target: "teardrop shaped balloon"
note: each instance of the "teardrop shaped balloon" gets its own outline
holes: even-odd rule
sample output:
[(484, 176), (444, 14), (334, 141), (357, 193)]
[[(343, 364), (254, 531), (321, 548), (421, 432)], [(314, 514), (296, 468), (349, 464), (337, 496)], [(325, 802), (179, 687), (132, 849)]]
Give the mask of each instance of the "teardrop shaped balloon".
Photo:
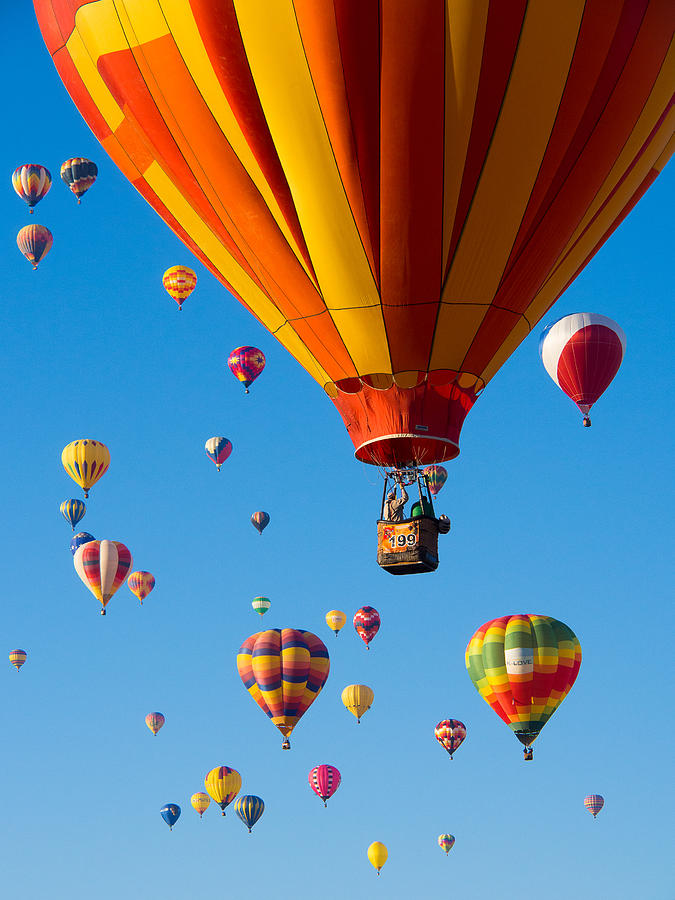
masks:
[(145, 722), (148, 727), (152, 732), (155, 736), (165, 723), (165, 716), (159, 712), (153, 712), (146, 715)]
[(252, 602), (252, 608), (262, 616), (271, 606), (271, 602), (268, 598), (260, 596), (255, 598)]
[(160, 814), (171, 830), (173, 826), (181, 815), (181, 808), (177, 804), (172, 803), (163, 805), (160, 811)]
[(625, 334), (618, 324), (604, 316), (591, 313), (578, 313), (561, 318), (547, 327), (540, 337), (539, 350), (544, 367), (551, 378), (576, 405), (584, 416), (583, 424), (587, 427), (591, 425), (589, 414), (591, 408), (607, 388), (617, 373), (622, 362), (626, 345)]
[(374, 699), (374, 692), (370, 687), (360, 684), (354, 684), (348, 686), (343, 689), (341, 696), (343, 704), (357, 719), (357, 724), (360, 724), (360, 719), (371, 706)]
[(345, 613), (339, 610), (331, 610), (325, 615), (326, 623), (330, 629), (334, 631), (335, 635), (337, 636), (342, 628), (345, 624), (347, 618)]
[(486, 623), (477, 630), (467, 646), (465, 660), (469, 675), (477, 691), (513, 732), (526, 749), (525, 759), (531, 758), (527, 751), (567, 695), (577, 677), (581, 663), (581, 648), (577, 637), (567, 625), (549, 616), (526, 614), (499, 617)]
[(66, 471), (70, 476), (84, 491), (85, 498), (89, 497), (89, 490), (102, 476), (108, 470), (110, 462), (110, 453), (105, 444), (92, 439), (78, 439), (68, 444), (62, 451), (62, 463)]
[(137, 2), (121, 26), (108, 2), (33, 0), (44, 41), (75, 103), (119, 168), (185, 243), (285, 346), (328, 393), (343, 418), (359, 459), (375, 465), (439, 464), (458, 455), (461, 425), (479, 394), (654, 181), (672, 152), (671, 85), (672, 2), (608, 3), (604, 0), (570, 3), (218, 3), (172, 0), (170, 16), (160, 0)]
[(357, 633), (366, 645), (366, 649), (369, 649), (369, 644), (373, 639), (377, 633), (380, 627), (380, 618), (377, 610), (369, 606), (364, 606), (355, 613), (353, 621), (354, 627)]
[(263, 814), (265, 806), (261, 798), (254, 795), (243, 795), (235, 801), (234, 808), (235, 812), (240, 819), (247, 827), (250, 834), (253, 827)]
[(443, 487), (447, 479), (448, 475), (447, 471), (442, 465), (432, 465), (424, 468), (422, 473), (426, 476), (429, 490), (433, 496), (437, 495)]
[(28, 205), (31, 215), (35, 205), (47, 194), (51, 187), (51, 174), (47, 168), (38, 164), (24, 164), (15, 169), (12, 176), (12, 183), (15, 191)]
[(17, 246), (21, 252), (32, 265), (34, 270), (37, 269), (39, 262), (47, 255), (51, 248), (53, 243), (53, 238), (51, 232), (44, 226), (37, 224), (31, 224), (22, 228), (17, 235)]
[(320, 693), (328, 677), (330, 667), (329, 654), (323, 642), (312, 632), (289, 628), (261, 631), (251, 636), (242, 644), (237, 657), (237, 668), (242, 681), (254, 700), (284, 736), (283, 749), (290, 749), (290, 735), (298, 722)]
[(195, 810), (199, 813), (201, 819), (204, 813), (209, 806), (211, 801), (209, 795), (203, 792), (196, 792), (191, 797), (191, 804)]
[(70, 500), (63, 501), (60, 506), (60, 512), (71, 525), (73, 532), (75, 526), (84, 516), (86, 512), (86, 506), (83, 501), (76, 499), (68, 499)]
[(9, 660), (11, 664), (15, 667), (18, 672), (25, 662), (27, 658), (27, 652), (21, 649), (16, 649), (9, 652)]
[(193, 270), (186, 266), (178, 265), (169, 268), (165, 271), (162, 279), (163, 285), (168, 294), (177, 302), (180, 312), (182, 309), (182, 304), (191, 294), (196, 286), (197, 280), (197, 275)]
[(241, 788), (241, 774), (236, 770), (227, 766), (220, 766), (211, 770), (205, 778), (205, 787), (209, 795), (219, 806), (224, 817), (226, 808), (238, 794)]
[(598, 794), (589, 794), (584, 799), (584, 804), (586, 809), (596, 818), (598, 814), (602, 809), (604, 805), (604, 798)]
[(150, 572), (144, 571), (136, 571), (129, 574), (127, 583), (130, 589), (137, 597), (142, 605), (143, 601), (155, 587), (155, 578)]
[(251, 517), (251, 522), (258, 532), (261, 534), (270, 522), (270, 517), (268, 513), (264, 511), (255, 511)]
[(102, 615), (106, 614), (105, 608), (110, 599), (124, 582), (133, 564), (132, 554), (123, 543), (107, 540), (96, 540), (81, 545), (76, 551), (73, 558), (75, 570), (85, 585), (102, 604)]
[(438, 837), (438, 845), (445, 853), (447, 855), (454, 845), (455, 841), (454, 835), (447, 834), (443, 834)]
[(70, 546), (71, 552), (74, 556), (78, 548), (78, 547), (85, 543), (95, 540), (94, 536), (87, 532), (81, 532), (74, 535), (75, 536), (71, 539)]
[(461, 721), (452, 719), (447, 719), (439, 722), (435, 729), (435, 736), (437, 740), (446, 749), (452, 761), (453, 754), (466, 737), (466, 727)]
[(245, 389), (245, 393), (248, 394), (250, 385), (257, 379), (262, 372), (265, 366), (265, 357), (260, 349), (250, 346), (243, 346), (235, 349), (229, 356), (227, 363), (232, 373), (243, 385)]
[(227, 438), (220, 436), (216, 436), (207, 440), (205, 444), (205, 450), (208, 457), (213, 461), (216, 466), (219, 472), (222, 465), (228, 458), (232, 452), (233, 447), (231, 442)]
[(96, 180), (98, 171), (96, 164), (92, 161), (88, 159), (80, 157), (68, 158), (61, 166), (60, 173), (63, 181), (77, 198), (78, 205), (80, 204), (82, 195), (93, 185)]
[(338, 769), (332, 765), (322, 764), (311, 769), (308, 778), (310, 786), (316, 795), (322, 799), (325, 808), (327, 804), (326, 801), (336, 792), (341, 782), (341, 775)]
[(382, 842), (376, 841), (371, 844), (368, 848), (367, 853), (368, 858), (371, 863), (376, 869), (378, 876), (388, 857), (388, 852), (386, 847)]

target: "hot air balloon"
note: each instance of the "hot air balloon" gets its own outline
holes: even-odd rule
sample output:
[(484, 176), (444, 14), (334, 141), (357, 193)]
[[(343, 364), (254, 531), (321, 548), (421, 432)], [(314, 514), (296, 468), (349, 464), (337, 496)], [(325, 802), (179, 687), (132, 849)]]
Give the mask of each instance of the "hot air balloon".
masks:
[(252, 602), (252, 608), (262, 616), (271, 607), (271, 602), (268, 598), (260, 596), (255, 598)]
[(18, 672), (25, 662), (27, 658), (27, 652), (21, 649), (16, 649), (9, 652), (9, 660), (11, 664), (15, 667)]
[(341, 697), (344, 706), (357, 717), (357, 724), (360, 724), (360, 719), (371, 706), (374, 698), (374, 693), (372, 689), (366, 685), (356, 684), (345, 687), (342, 692)]
[(191, 804), (195, 810), (199, 813), (201, 819), (204, 813), (210, 804), (210, 797), (205, 792), (195, 792), (191, 798)]
[(320, 693), (328, 677), (330, 664), (327, 648), (317, 636), (308, 631), (289, 628), (272, 629), (254, 634), (242, 644), (237, 657), (237, 668), (244, 685), (255, 701), (284, 736), (282, 749), (290, 749), (290, 735), (300, 719)]
[(441, 849), (445, 852), (446, 856), (452, 848), (454, 846), (455, 840), (454, 836), (447, 834), (441, 834), (438, 838), (438, 844)]
[(466, 727), (461, 721), (452, 719), (447, 719), (439, 722), (435, 729), (435, 736), (437, 740), (446, 750), (452, 760), (453, 754), (466, 737)]
[(102, 604), (101, 616), (106, 614), (105, 608), (110, 599), (125, 580), (133, 563), (132, 555), (123, 543), (107, 540), (95, 540), (81, 545), (75, 552), (73, 560), (76, 572), (85, 585)]
[(165, 716), (159, 712), (153, 712), (146, 715), (145, 720), (146, 725), (152, 732), (156, 736), (158, 732), (163, 726), (165, 723)]
[(94, 536), (87, 532), (82, 532), (75, 534), (70, 543), (70, 548), (73, 555), (74, 555), (80, 545), (95, 540)]
[(243, 346), (235, 349), (229, 356), (227, 363), (232, 373), (243, 385), (245, 389), (245, 394), (249, 394), (249, 387), (258, 377), (262, 372), (265, 366), (265, 357), (260, 349), (250, 346)]
[(378, 876), (388, 857), (388, 852), (386, 847), (383, 843), (376, 841), (369, 846), (367, 852), (368, 858), (371, 864), (376, 868)]
[(604, 799), (601, 795), (595, 794), (590, 794), (584, 798), (584, 804), (586, 809), (592, 814), (595, 819), (603, 807), (604, 805)]
[(76, 499), (68, 499), (70, 500), (63, 501), (60, 506), (60, 512), (69, 523), (74, 531), (74, 527), (84, 516), (86, 512), (86, 506), (83, 501)]
[(181, 815), (181, 808), (176, 804), (171, 803), (164, 805), (160, 811), (160, 814), (171, 830), (173, 826)]
[(219, 472), (222, 465), (230, 455), (233, 448), (232, 444), (227, 438), (220, 436), (216, 436), (207, 440), (205, 444), (205, 450), (208, 457), (213, 461), (216, 466)]
[(380, 618), (377, 610), (369, 606), (364, 606), (355, 613), (353, 621), (354, 627), (357, 633), (366, 645), (366, 649), (369, 649), (369, 644), (378, 632), (380, 625)]
[(21, 228), (17, 235), (17, 246), (21, 252), (32, 265), (34, 270), (36, 270), (40, 261), (45, 257), (51, 248), (53, 243), (53, 238), (51, 232), (44, 226), (37, 224), (31, 224)]
[(331, 765), (323, 764), (317, 766), (310, 770), (308, 778), (310, 786), (316, 795), (321, 798), (326, 808), (326, 802), (337, 790), (341, 782), (341, 776), (339, 770)]
[(426, 467), (422, 470), (422, 474), (426, 477), (430, 492), (435, 497), (443, 487), (447, 479), (447, 471), (442, 465), (432, 465)]
[(127, 583), (129, 588), (137, 597), (142, 605), (143, 601), (153, 589), (155, 585), (155, 578), (150, 572), (144, 571), (138, 571), (130, 573)]
[(581, 649), (578, 639), (567, 625), (551, 617), (531, 614), (518, 614), (495, 619), (484, 624), (475, 632), (466, 649), (466, 665), (472, 682), (482, 697), (511, 729), (525, 748), (525, 759), (531, 759), (531, 745), (574, 684), (581, 664)]
[(241, 776), (238, 771), (227, 766), (221, 766), (215, 768), (209, 772), (205, 778), (205, 787), (209, 795), (219, 806), (224, 817), (226, 807), (231, 803), (241, 789)]
[(47, 194), (51, 186), (51, 174), (44, 166), (37, 164), (24, 164), (15, 169), (12, 176), (12, 182), (15, 192), (29, 205), (29, 211), (32, 215), (34, 206)]
[(270, 517), (268, 513), (263, 511), (257, 511), (251, 515), (251, 523), (258, 531), (261, 534), (270, 522)]
[(111, 157), (171, 228), (319, 382), (342, 415), (359, 459), (376, 465), (402, 466), (444, 462), (458, 455), (461, 424), (481, 391), (641, 197), (672, 154), (671, 3), (654, 0), (565, 3), (449, 4), (440, 0), (369, 3), (269, 3), (222, 3), (215, 14), (209, 3), (174, 0), (170, 17), (159, 0), (134, 5), (121, 21), (87, 0), (34, 0), (47, 48), (74, 101)]
[(77, 198), (78, 206), (81, 202), (81, 197), (95, 183), (98, 172), (96, 164), (90, 160), (80, 157), (78, 158), (69, 158), (62, 164), (60, 172), (63, 181)]
[(100, 442), (92, 439), (78, 439), (68, 444), (62, 451), (62, 463), (66, 471), (70, 476), (84, 491), (85, 498), (89, 497), (89, 490), (102, 476), (108, 470), (110, 462), (110, 454), (108, 448)]
[(540, 355), (547, 373), (558, 386), (577, 406), (583, 415), (583, 424), (588, 428), (591, 424), (589, 413), (591, 408), (607, 388), (617, 373), (625, 352), (626, 340), (624, 332), (617, 324), (607, 317), (591, 313), (581, 313), (566, 316), (549, 325), (541, 335), (539, 346)]
[(336, 637), (346, 622), (347, 617), (346, 617), (345, 613), (339, 610), (331, 610), (325, 615), (326, 623), (331, 630), (333, 630)]
[(265, 807), (263, 800), (257, 796), (251, 795), (243, 795), (236, 800), (234, 807), (235, 812), (240, 819), (247, 827), (250, 834), (252, 832), (252, 828), (262, 815)]
[(193, 270), (185, 266), (179, 265), (171, 267), (165, 271), (162, 279), (164, 288), (167, 292), (177, 303), (180, 311), (182, 311), (182, 304), (191, 294), (196, 286), (197, 280), (196, 274)]

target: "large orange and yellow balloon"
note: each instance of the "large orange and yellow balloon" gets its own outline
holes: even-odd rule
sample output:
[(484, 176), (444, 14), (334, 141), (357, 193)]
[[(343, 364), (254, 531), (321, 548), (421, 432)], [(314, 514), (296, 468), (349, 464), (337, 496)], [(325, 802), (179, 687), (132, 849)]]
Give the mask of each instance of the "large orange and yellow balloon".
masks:
[(113, 0), (33, 0), (43, 36), (66, 87), (98, 139), (125, 175), (197, 257), (258, 317), (328, 393), (343, 417), (359, 459), (374, 464), (426, 464), (456, 457), (463, 420), (480, 392), (650, 186), (672, 153), (672, 71), (675, 6), (665, 0), (590, 1), (569, 3), (424, 0), (364, 0), (358, 3), (281, 0), (261, 6), (248, 0), (181, 0), (126, 3), (121, 17)]

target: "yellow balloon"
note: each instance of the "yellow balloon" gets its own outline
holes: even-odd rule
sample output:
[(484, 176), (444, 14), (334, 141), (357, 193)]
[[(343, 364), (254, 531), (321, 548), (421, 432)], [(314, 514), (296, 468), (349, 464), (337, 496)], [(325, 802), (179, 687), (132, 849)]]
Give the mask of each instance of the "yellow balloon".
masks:
[(198, 812), (201, 818), (203, 814), (209, 806), (211, 801), (207, 793), (201, 792), (194, 793), (191, 798), (191, 804), (196, 811)]
[(85, 499), (89, 496), (89, 490), (108, 469), (110, 462), (110, 454), (108, 448), (99, 441), (91, 439), (78, 439), (68, 444), (62, 451), (62, 463), (66, 471), (70, 476), (84, 491)]
[(357, 723), (360, 723), (361, 716), (371, 707), (374, 697), (374, 693), (372, 689), (366, 685), (354, 684), (346, 687), (342, 692), (341, 698), (345, 707), (357, 717)]
[(368, 858), (372, 865), (376, 868), (378, 876), (388, 857), (388, 852), (386, 847), (382, 842), (376, 841), (370, 845), (367, 852)]
[(205, 786), (207, 791), (210, 796), (220, 807), (224, 817), (226, 805), (229, 805), (241, 789), (242, 780), (239, 772), (227, 766), (221, 766), (215, 768), (208, 773), (205, 779)]
[(325, 618), (328, 626), (337, 635), (346, 622), (346, 617), (345, 613), (339, 610), (332, 610), (327, 613)]

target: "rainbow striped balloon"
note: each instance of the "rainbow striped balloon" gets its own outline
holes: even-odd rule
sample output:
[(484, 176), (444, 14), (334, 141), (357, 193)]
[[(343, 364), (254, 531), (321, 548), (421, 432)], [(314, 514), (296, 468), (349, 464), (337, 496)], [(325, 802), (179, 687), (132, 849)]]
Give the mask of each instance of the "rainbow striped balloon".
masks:
[(27, 652), (21, 649), (16, 649), (9, 652), (9, 659), (10, 663), (14, 666), (18, 672), (25, 662), (27, 658)]
[(454, 845), (455, 841), (454, 836), (447, 834), (441, 834), (438, 838), (438, 845), (447, 855)]
[(584, 799), (584, 804), (586, 809), (596, 818), (598, 814), (602, 809), (604, 805), (604, 799), (601, 795), (595, 794), (589, 794)]
[(24, 164), (15, 169), (12, 176), (12, 183), (16, 193), (29, 205), (29, 212), (33, 214), (33, 207), (47, 194), (51, 187), (51, 174), (44, 166), (37, 164)]

